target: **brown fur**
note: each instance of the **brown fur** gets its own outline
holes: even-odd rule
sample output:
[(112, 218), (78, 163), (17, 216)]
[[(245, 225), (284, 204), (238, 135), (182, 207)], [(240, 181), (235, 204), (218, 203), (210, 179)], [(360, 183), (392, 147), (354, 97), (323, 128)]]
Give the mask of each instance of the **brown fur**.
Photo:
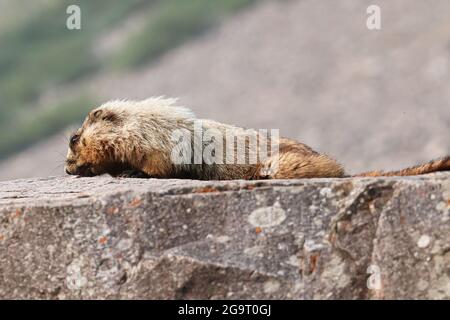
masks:
[(373, 171), (362, 173), (355, 175), (357, 177), (367, 177), (390, 176), (403, 176), (420, 175), (434, 172), (445, 171), (450, 171), (450, 155), (439, 159), (432, 160), (427, 163), (411, 167), (397, 171), (386, 172), (380, 171)]
[[(195, 117), (189, 110), (181, 107), (173, 107), (174, 100), (154, 98), (139, 102), (131, 101), (116, 101), (108, 103), (92, 111), (87, 117), (83, 125), (71, 138), (66, 164), (66, 173), (84, 176), (90, 176), (108, 173), (115, 176), (131, 176), (165, 178), (185, 178), (211, 180), (244, 179), (281, 179), (335, 177), (345, 177), (344, 169), (340, 164), (326, 155), (318, 153), (309, 147), (291, 139), (279, 138), (279, 153), (255, 164), (208, 164), (204, 162), (199, 164), (174, 164), (170, 159), (174, 144), (170, 139), (173, 129), (183, 129), (193, 133)], [(417, 166), (393, 172), (373, 171), (354, 175), (360, 177), (395, 176), (416, 175), (450, 170), (450, 156)], [(202, 130), (214, 129), (224, 133), (228, 130), (232, 131), (236, 136), (243, 135), (247, 132), (243, 129), (209, 120), (202, 120)], [(246, 144), (244, 149), (238, 149), (237, 144), (233, 146), (235, 152), (244, 152), (248, 160), (250, 150)], [(257, 135), (258, 142), (263, 138)], [(201, 148), (205, 148), (204, 143)]]

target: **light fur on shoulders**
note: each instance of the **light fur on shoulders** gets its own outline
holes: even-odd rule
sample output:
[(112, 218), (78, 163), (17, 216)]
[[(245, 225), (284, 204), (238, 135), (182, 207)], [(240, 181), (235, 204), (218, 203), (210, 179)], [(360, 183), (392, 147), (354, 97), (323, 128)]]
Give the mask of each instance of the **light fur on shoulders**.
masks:
[(189, 108), (182, 106), (176, 104), (178, 100), (177, 98), (167, 98), (163, 96), (159, 96), (157, 97), (151, 97), (144, 100), (136, 101), (138, 100), (115, 100), (109, 101), (101, 105), (98, 109), (107, 109), (119, 113), (132, 110), (133, 113), (140, 113), (151, 114), (156, 116), (158, 115), (168, 117), (188, 119), (195, 119), (196, 117), (194, 113)]

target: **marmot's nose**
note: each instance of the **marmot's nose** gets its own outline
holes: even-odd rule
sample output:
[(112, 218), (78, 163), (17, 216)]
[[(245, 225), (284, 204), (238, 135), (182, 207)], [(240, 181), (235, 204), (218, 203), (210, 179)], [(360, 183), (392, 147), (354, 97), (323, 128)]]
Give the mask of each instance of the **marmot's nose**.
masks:
[(71, 174), (67, 168), (66, 167), (65, 171), (69, 176)]

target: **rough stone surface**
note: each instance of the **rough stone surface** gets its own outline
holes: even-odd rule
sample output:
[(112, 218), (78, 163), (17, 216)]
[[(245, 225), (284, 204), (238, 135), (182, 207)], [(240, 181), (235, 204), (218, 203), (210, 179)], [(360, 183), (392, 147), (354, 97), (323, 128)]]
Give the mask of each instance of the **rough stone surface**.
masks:
[(59, 177), (5, 182), (0, 183), (0, 298), (38, 298), (49, 299), (90, 298), (189, 299), (200, 298), (213, 299), (252, 298), (275, 299), (329, 299), (450, 298), (450, 174), (441, 173), (419, 177), (398, 178), (328, 179), (277, 181), (240, 181), (208, 182), (181, 180), (132, 179)]

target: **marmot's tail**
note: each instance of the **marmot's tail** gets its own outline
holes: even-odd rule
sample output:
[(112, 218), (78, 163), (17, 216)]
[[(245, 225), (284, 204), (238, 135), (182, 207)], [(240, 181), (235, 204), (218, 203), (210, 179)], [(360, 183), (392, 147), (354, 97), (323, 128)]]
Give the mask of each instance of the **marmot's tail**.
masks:
[(424, 174), (441, 171), (450, 171), (450, 155), (442, 158), (430, 161), (430, 162), (423, 164), (404, 169), (397, 171), (386, 172), (380, 171), (373, 171), (357, 174), (353, 176), (357, 177), (367, 177), (390, 176), (402, 176), (419, 175)]

